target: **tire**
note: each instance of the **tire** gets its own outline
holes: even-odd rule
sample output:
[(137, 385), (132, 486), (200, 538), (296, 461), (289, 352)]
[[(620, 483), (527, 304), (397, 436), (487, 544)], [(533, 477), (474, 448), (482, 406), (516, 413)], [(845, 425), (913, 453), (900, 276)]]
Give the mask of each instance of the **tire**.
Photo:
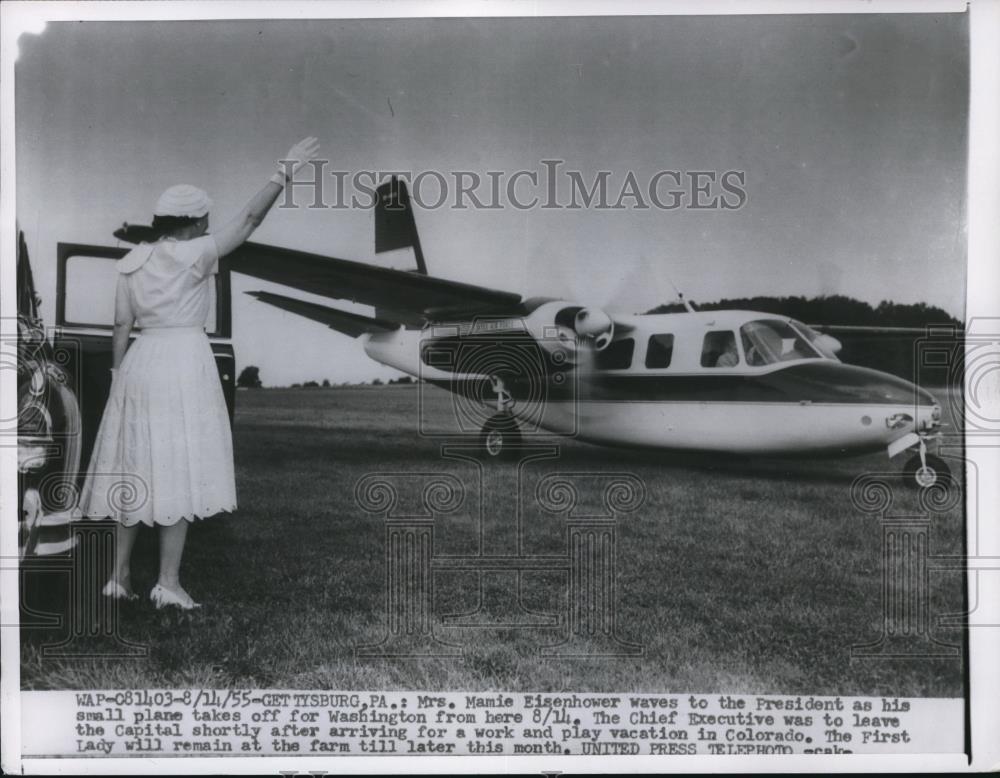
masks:
[(939, 457), (927, 453), (926, 458), (926, 468), (923, 467), (919, 455), (915, 455), (908, 460), (903, 471), (906, 477), (906, 484), (913, 488), (927, 488), (933, 486), (943, 479), (948, 479), (950, 475), (950, 469), (945, 461)]
[(488, 461), (508, 461), (517, 457), (521, 444), (522, 439), (515, 419), (510, 414), (498, 413), (487, 420), (480, 433), (480, 446), (483, 458)]

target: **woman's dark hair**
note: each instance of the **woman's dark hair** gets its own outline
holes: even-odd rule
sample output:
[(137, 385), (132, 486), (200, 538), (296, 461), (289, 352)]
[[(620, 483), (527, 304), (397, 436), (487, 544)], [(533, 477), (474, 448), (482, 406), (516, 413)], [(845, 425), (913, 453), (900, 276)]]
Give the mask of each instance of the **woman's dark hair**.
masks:
[(205, 217), (173, 216), (167, 216), (155, 215), (152, 222), (152, 230), (160, 237), (167, 235), (183, 228), (192, 226)]
[(154, 216), (152, 226), (144, 225), (131, 225), (126, 223), (119, 229), (113, 232), (114, 236), (120, 240), (136, 244), (153, 242), (180, 229), (194, 225), (204, 217)]

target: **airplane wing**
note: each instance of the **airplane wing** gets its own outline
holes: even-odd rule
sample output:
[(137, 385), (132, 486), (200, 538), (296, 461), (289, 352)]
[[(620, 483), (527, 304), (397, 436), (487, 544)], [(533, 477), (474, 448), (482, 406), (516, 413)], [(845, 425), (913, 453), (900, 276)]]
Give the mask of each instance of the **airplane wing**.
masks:
[(863, 325), (843, 325), (809, 324), (810, 328), (823, 333), (837, 335), (837, 334), (858, 335), (889, 336), (924, 335), (937, 331), (943, 332), (958, 329), (946, 324), (936, 325), (932, 324), (924, 327), (910, 327)]
[(398, 323), (375, 317), (369, 317), (336, 309), (331, 307), (263, 291), (254, 291), (246, 293), (259, 300), (279, 308), (325, 324), (332, 329), (355, 338), (366, 332), (386, 332), (398, 329)]
[[(480, 315), (520, 315), (524, 313), (521, 295), (413, 272), (384, 268), (354, 261), (332, 258), (305, 252), (247, 242), (226, 258), (230, 270), (323, 296), (375, 306), (378, 320), (419, 327), (429, 320), (465, 319)], [(284, 304), (278, 306), (291, 310)], [(264, 300), (273, 304), (276, 300)]]

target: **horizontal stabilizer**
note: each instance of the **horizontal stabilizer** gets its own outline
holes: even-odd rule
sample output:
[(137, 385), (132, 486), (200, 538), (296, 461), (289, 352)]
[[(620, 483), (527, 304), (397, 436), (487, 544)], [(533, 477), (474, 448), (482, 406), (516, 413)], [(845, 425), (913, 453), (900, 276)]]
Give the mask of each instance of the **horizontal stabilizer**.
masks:
[(366, 333), (395, 331), (401, 324), (384, 319), (369, 317), (336, 309), (331, 307), (263, 291), (246, 292), (257, 299), (276, 307), (324, 324), (337, 331), (353, 337)]

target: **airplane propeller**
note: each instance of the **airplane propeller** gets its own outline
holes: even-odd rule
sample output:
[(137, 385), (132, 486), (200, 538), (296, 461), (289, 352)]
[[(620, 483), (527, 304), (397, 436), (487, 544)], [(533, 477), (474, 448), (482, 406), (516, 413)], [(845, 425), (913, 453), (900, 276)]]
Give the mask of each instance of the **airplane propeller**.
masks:
[(594, 367), (594, 356), (608, 347), (612, 342), (617, 328), (613, 319), (606, 311), (598, 307), (585, 307), (567, 300), (554, 300), (542, 304), (527, 317), (528, 328), (542, 348), (552, 353), (558, 364), (570, 365), (583, 372), (590, 372)]
[(612, 342), (614, 334), (614, 323), (610, 316), (603, 310), (599, 308), (582, 308), (575, 314), (573, 328), (577, 335), (599, 352), (603, 350)]

